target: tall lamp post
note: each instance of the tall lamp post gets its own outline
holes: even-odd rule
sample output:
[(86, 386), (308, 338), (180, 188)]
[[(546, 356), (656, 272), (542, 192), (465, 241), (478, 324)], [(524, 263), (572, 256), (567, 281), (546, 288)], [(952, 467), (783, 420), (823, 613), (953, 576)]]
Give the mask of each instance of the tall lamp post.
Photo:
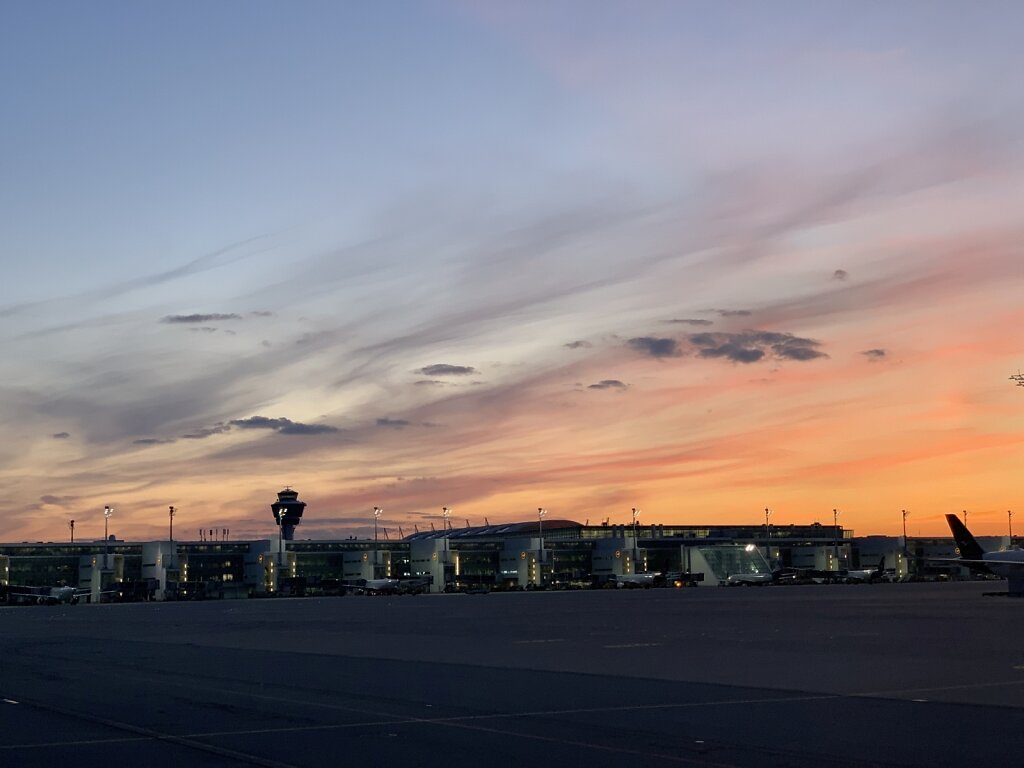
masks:
[(380, 517), (383, 511), (383, 509), (378, 506), (373, 506), (374, 526), (374, 555), (372, 567), (372, 575), (375, 580), (377, 577), (377, 567), (379, 558), (378, 543), (378, 526)]
[(104, 531), (104, 568), (108, 568), (109, 540), (109, 520), (114, 510), (107, 504), (104, 508), (104, 522), (105, 526)]
[(70, 536), (70, 541), (73, 545), (74, 541), (74, 534), (75, 520), (71, 519), (69, 522)]
[(839, 511), (835, 508), (833, 509), (834, 527), (834, 556), (838, 570), (839, 554), (838, 541), (839, 537), (838, 518)]
[(169, 541), (173, 542), (173, 521), (175, 514), (175, 508), (172, 504), (169, 508)]
[(637, 525), (640, 512), (639, 508), (632, 508), (632, 523), (634, 540), (633, 541), (633, 549), (632, 558), (633, 564), (632, 566), (634, 574), (638, 572), (639, 549), (637, 537)]
[(767, 506), (764, 510), (765, 516), (765, 533), (766, 539), (770, 539), (770, 519), (771, 511)]
[(543, 508), (538, 508), (538, 522), (539, 544), (538, 580), (538, 584), (543, 584), (543, 579), (544, 547), (542, 525), (544, 516), (547, 514), (547, 510)]
[(966, 510), (962, 510), (963, 518), (963, 522), (965, 527), (967, 526), (968, 510), (964, 509)]
[(1010, 510), (1007, 511), (1008, 519), (1008, 527), (1009, 531), (1010, 545), (1012, 546), (1013, 537), (1012, 528), (1012, 524), (1013, 512)]

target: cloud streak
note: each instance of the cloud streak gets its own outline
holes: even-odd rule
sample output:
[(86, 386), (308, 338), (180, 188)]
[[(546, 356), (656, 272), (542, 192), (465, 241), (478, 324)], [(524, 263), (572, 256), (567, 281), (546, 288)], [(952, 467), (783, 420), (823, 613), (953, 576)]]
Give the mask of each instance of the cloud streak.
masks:
[(212, 322), (223, 321), (241, 320), (242, 316), (235, 313), (217, 313), (201, 314), (195, 313), (184, 315), (170, 315), (162, 317), (160, 323), (171, 324), (203, 324)]

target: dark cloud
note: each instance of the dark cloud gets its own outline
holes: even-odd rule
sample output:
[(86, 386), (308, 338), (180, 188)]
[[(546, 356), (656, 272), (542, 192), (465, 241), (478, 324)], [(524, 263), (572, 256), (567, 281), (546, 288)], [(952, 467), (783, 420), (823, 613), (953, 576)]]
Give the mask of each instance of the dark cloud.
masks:
[(422, 379), (424, 380), (418, 380), (413, 383), (417, 386), (444, 386), (445, 382), (438, 380)]
[(156, 445), (174, 443), (175, 439), (143, 438), (141, 439), (133, 440), (132, 445)]
[(603, 380), (597, 383), (589, 385), (588, 389), (604, 390), (609, 389), (626, 389), (628, 386), (619, 380)]
[(289, 435), (313, 435), (334, 433), (339, 432), (337, 428), (329, 425), (321, 424), (308, 424), (296, 422), (290, 422), (277, 430), (280, 434)]
[(710, 326), (714, 324), (713, 321), (702, 319), (697, 319), (685, 318), (683, 319), (671, 319), (664, 322), (670, 324), (679, 324), (693, 326)]
[(292, 435), (311, 435), (338, 432), (337, 428), (329, 425), (317, 425), (295, 422), (286, 418), (272, 418), (261, 416), (254, 416), (244, 419), (231, 420), (228, 425), (242, 429), (267, 429), (276, 431), (281, 434)]
[(842, 269), (836, 269), (833, 274), (833, 279), (841, 281), (846, 280), (849, 275), (847, 271)]
[(240, 315), (233, 313), (210, 313), (207, 314), (169, 315), (162, 318), (160, 322), (168, 324), (199, 324), (220, 321), (238, 320), (242, 319)]
[(224, 433), (230, 431), (230, 426), (223, 423), (219, 423), (212, 427), (201, 428), (182, 435), (183, 439), (204, 439), (211, 436)]
[(261, 416), (255, 416), (244, 419), (230, 420), (229, 425), (243, 429), (271, 429), (276, 430), (292, 423), (289, 419), (283, 418), (272, 418)]
[(778, 359), (786, 359), (798, 361), (806, 361), (829, 356), (819, 350), (820, 343), (814, 340), (796, 336), (792, 334), (767, 331), (748, 330), (740, 333), (706, 333), (692, 334), (688, 340), (697, 350), (698, 356), (706, 358), (724, 358), (734, 362), (747, 364), (757, 362), (768, 356)]
[(593, 347), (591, 343), (584, 340), (578, 340), (576, 341), (570, 342), (563, 345), (566, 348), (571, 349), (588, 348)]
[(65, 431), (52, 434), (52, 439), (66, 439), (70, 438), (70, 433)]
[(65, 507), (72, 503), (77, 499), (73, 496), (65, 496), (45, 495), (40, 497), (40, 502), (45, 505)]
[(761, 360), (764, 356), (764, 351), (759, 349), (744, 346), (740, 344), (730, 343), (726, 343), (718, 346), (701, 348), (698, 354), (702, 357), (709, 358), (715, 358), (724, 357), (734, 362), (745, 363), (752, 363)]
[(402, 419), (379, 418), (375, 420), (378, 427), (393, 428), (400, 429), (410, 425), (409, 421)]
[(885, 359), (887, 355), (887, 350), (880, 348), (874, 348), (860, 352), (872, 362)]
[(465, 366), (445, 364), (433, 364), (420, 369), (415, 372), (428, 376), (461, 375), (469, 375), (477, 373), (476, 369), (470, 366)]
[(627, 346), (656, 358), (673, 357), (678, 355), (677, 343), (674, 339), (666, 338), (642, 337), (628, 339)]

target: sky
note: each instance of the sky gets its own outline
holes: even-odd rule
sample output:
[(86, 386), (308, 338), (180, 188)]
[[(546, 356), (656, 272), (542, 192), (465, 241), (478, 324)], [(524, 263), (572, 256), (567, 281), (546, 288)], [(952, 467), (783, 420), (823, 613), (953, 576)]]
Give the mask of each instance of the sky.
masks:
[(297, 538), (372, 536), (374, 505), (390, 535), (441, 525), (441, 507), (451, 507), (453, 526), (537, 518), (624, 522), (702, 525), (760, 523), (768, 507), (773, 525), (839, 522), (859, 535), (901, 533), (905, 509), (909, 535), (945, 535), (944, 513), (966, 511), (976, 534), (1004, 535), (1010, 509), (1024, 509), (1024, 391), (1008, 378), (1024, 367), (1024, 121), (1022, 3), (990, 1), (982, 14), (960, 2), (468, 2), (187, 2), (173, 3), (8, 2), (0, 5), (0, 344), (9, 374), (0, 382), (1, 541), (57, 540), (102, 537), (104, 504), (114, 508), (109, 531), (129, 540), (165, 537), (172, 504), (178, 539), (225, 527), (233, 538), (273, 534), (270, 504), (289, 485), (309, 504)]

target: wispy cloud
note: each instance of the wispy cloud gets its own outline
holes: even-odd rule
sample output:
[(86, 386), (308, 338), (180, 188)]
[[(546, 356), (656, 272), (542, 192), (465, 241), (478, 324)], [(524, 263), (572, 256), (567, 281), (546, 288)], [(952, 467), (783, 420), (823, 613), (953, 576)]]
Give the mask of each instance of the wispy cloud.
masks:
[(254, 416), (243, 419), (236, 419), (228, 422), (229, 426), (246, 429), (272, 430), (284, 435), (312, 435), (338, 432), (338, 428), (323, 424), (307, 424), (280, 417), (276, 418), (261, 416)]
[(590, 385), (589, 384), (588, 389), (603, 390), (613, 389), (622, 390), (626, 389), (627, 385), (621, 381), (613, 379), (606, 379)]
[(471, 375), (477, 373), (476, 369), (470, 366), (443, 364), (432, 364), (417, 370), (417, 373), (427, 376), (460, 376)]
[(698, 327), (704, 327), (714, 325), (713, 321), (705, 319), (684, 318), (680, 319), (672, 319), (664, 321), (668, 324), (684, 325)]
[(168, 324), (203, 324), (213, 322), (221, 321), (242, 320), (241, 315), (234, 313), (213, 313), (203, 314), (195, 313), (184, 315), (170, 315), (162, 317), (160, 322)]

